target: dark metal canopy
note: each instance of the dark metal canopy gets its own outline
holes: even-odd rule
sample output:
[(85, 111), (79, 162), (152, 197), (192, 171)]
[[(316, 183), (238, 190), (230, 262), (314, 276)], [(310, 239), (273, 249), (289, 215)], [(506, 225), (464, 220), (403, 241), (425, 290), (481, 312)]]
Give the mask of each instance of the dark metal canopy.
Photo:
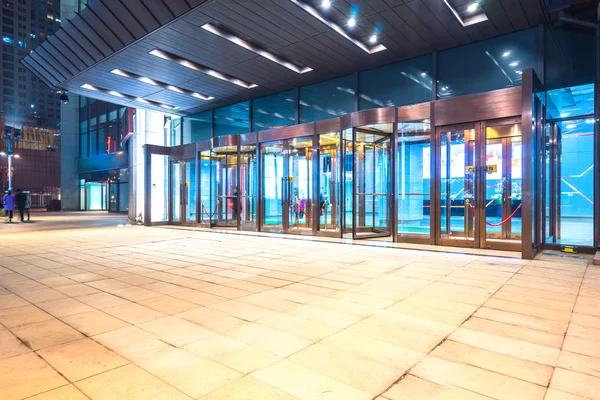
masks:
[[(531, 27), (550, 20), (542, 0), (484, 0), (479, 9), (488, 19), (471, 25), (460, 19), (470, 0), (334, 0), (329, 9), (323, 9), (321, 0), (96, 0), (80, 14), (64, 24), (60, 30), (21, 61), (49, 86), (62, 88), (74, 93), (123, 105), (164, 111), (184, 115), (341, 76), (350, 73), (414, 57), (430, 52), (458, 46)], [(357, 25), (350, 30), (346, 25), (352, 15)], [(344, 38), (335, 25), (350, 34)]]

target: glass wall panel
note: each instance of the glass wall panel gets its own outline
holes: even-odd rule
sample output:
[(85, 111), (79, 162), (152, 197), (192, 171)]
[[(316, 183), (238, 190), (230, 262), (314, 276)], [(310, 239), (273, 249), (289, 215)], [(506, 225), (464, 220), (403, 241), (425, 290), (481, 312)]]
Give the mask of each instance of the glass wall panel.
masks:
[(180, 145), (182, 140), (182, 135), (181, 137), (182, 129), (182, 123), (181, 118), (174, 118), (176, 119), (172, 119), (171, 124), (172, 124), (170, 132), (170, 145), (173, 146)]
[(118, 210), (118, 183), (116, 182), (109, 182), (109, 211), (113, 212), (117, 212)]
[(249, 102), (238, 103), (230, 106), (219, 108), (214, 110), (215, 136), (223, 136), (233, 134), (242, 134), (250, 131), (249, 120), (250, 115)]
[(594, 50), (594, 31), (590, 29), (581, 30), (569, 25), (565, 25), (561, 27), (553, 27), (550, 25), (545, 25), (545, 76), (546, 80), (545, 85), (547, 89), (552, 89), (589, 83), (594, 81), (594, 64), (593, 60)]
[(551, 90), (546, 92), (546, 101), (547, 119), (573, 118), (573, 117), (589, 115), (591, 117), (594, 112), (594, 83)]
[(89, 134), (89, 157), (92, 157), (98, 155), (98, 144), (97, 146), (98, 140), (98, 135), (96, 131), (96, 127), (90, 129)]
[(211, 110), (185, 117), (183, 119), (183, 144), (194, 143), (200, 141), (207, 140), (212, 137), (212, 110)]
[(189, 161), (185, 163), (185, 171), (186, 183), (185, 181), (186, 198), (187, 202), (186, 207), (186, 214), (185, 216), (186, 222), (192, 222), (196, 221), (197, 203), (196, 197), (197, 193), (196, 187), (197, 183), (196, 174), (196, 161)]
[(430, 101), (431, 99), (433, 57), (429, 54), (421, 57), (398, 63), (361, 72), (359, 78), (359, 110), (407, 105)]
[(296, 116), (296, 89), (269, 96), (255, 99), (253, 99), (252, 105), (252, 130), (254, 132), (267, 129), (293, 125), (295, 124)]
[(398, 124), (398, 143), (397, 166), (398, 180), (397, 184), (398, 190), (398, 235), (403, 236), (430, 237), (430, 206), (431, 202), (430, 193), (431, 165), (431, 136), (429, 119), (424, 121), (404, 122)]
[(343, 77), (300, 88), (300, 123), (304, 123), (333, 118), (355, 111), (356, 78), (354, 74)]
[(262, 170), (263, 221), (263, 228), (273, 228), (283, 230), (283, 195), (284, 185), (287, 185), (288, 179), (284, 175), (283, 152), (283, 141), (261, 144)]
[(169, 180), (169, 157), (164, 155), (151, 154), (151, 222), (167, 222), (169, 215), (168, 210)]
[(80, 144), (79, 142), (80, 148), (80, 158), (87, 158), (88, 156), (88, 135), (89, 134), (85, 133), (80, 135)]
[(215, 207), (216, 203), (211, 200), (211, 156), (210, 151), (204, 151), (200, 153), (200, 208), (199, 223), (200, 223), (206, 226), (210, 226), (210, 220), (216, 213)]
[(181, 221), (181, 217), (182, 195), (181, 191), (182, 189), (182, 184), (181, 180), (182, 176), (181, 165), (180, 163), (171, 163), (171, 208), (172, 206), (171, 215), (171, 222), (177, 223)]
[(106, 210), (106, 183), (98, 182), (86, 182), (85, 186), (86, 190), (86, 211), (93, 211)]
[(288, 226), (290, 232), (298, 232), (312, 229), (314, 216), (312, 214), (312, 193), (313, 188), (312, 181), (313, 160), (312, 137), (295, 138), (288, 141), (288, 149), (289, 155), (288, 159), (289, 189), (288, 197), (290, 202)]
[(118, 211), (121, 212), (127, 212), (129, 209), (129, 185), (130, 184), (121, 182), (120, 184), (119, 182), (119, 200)]
[(340, 165), (341, 161), (340, 132), (330, 133), (319, 135), (319, 147), (320, 147), (318, 164), (319, 176), (319, 224), (318, 231), (337, 232), (341, 231), (339, 222), (341, 209), (340, 192), (340, 174), (341, 170)]
[(499, 89), (521, 85), (522, 70), (537, 67), (537, 29), (534, 28), (439, 52), (437, 58), (438, 65), (437, 70), (438, 75), (437, 94), (438, 99), (448, 98)]
[(242, 227), (256, 228), (257, 199), (258, 189), (258, 168), (256, 154), (256, 145), (249, 146), (241, 146), (240, 151), (240, 188), (239, 192), (240, 210), (240, 223)]

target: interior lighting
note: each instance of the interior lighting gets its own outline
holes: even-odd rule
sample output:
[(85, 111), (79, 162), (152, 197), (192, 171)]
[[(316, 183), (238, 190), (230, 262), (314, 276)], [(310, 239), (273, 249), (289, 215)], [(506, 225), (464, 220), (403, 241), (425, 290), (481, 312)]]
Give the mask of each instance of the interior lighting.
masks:
[(157, 107), (167, 108), (171, 110), (177, 109), (177, 107), (157, 102), (139, 97), (137, 97), (119, 92), (99, 87), (88, 84), (82, 84), (81, 88), (95, 91), (109, 95), (132, 101), (136, 101)]
[(221, 73), (207, 67), (159, 49), (154, 49), (148, 53), (169, 61), (175, 62), (185, 67), (214, 77), (248, 89), (257, 87), (258, 85), (238, 79), (229, 75)]
[(114, 91), (109, 91), (108, 94), (110, 94), (114, 96), (123, 98), (124, 96), (124, 95), (118, 92)]
[(347, 22), (347, 26), (352, 28), (356, 26), (356, 19), (352, 17), (353, 18), (350, 18)]
[(315, 18), (321, 22), (329, 27), (337, 33), (342, 36), (367, 53), (372, 54), (386, 49), (386, 47), (381, 44), (377, 44), (374, 46), (370, 46), (350, 36), (346, 31), (346, 30), (339, 25), (327, 19), (323, 16), (314, 8), (308, 4), (301, 0), (288, 0), (291, 2), (301, 8)]
[(509, 66), (514, 67), (515, 67), (520, 63), (517, 61), (513, 61), (515, 62), (511, 62), (509, 65)]
[(81, 88), (89, 90), (97, 91), (99, 90), (95, 87), (89, 84), (85, 84), (81, 85)]
[(136, 80), (155, 86), (160, 87), (182, 94), (190, 95), (199, 99), (206, 100), (211, 100), (215, 97), (195, 92), (152, 79), (138, 75), (134, 73), (118, 69), (115, 69), (110, 72), (123, 77)]
[(2, 151), (1, 153), (0, 151), (0, 156), (6, 156), (6, 153)]
[(328, 9), (330, 8), (331, 4), (330, 0), (323, 0), (321, 4), (321, 7), (324, 9)]
[(422, 72), (421, 75), (421, 76), (425, 76), (428, 74), (426, 72)]
[(235, 44), (255, 53), (297, 73), (301, 74), (312, 71), (312, 68), (304, 66), (297, 65), (278, 56), (233, 34), (226, 29), (217, 26), (213, 24), (208, 23), (201, 26), (203, 29), (223, 38)]
[(522, 75), (522, 71), (518, 70), (516, 71), (515, 71), (518, 75)]
[(378, 38), (377, 39), (377, 35), (373, 34), (370, 38), (369, 41), (371, 44), (375, 44), (376, 43)]
[(502, 57), (507, 57), (511, 55), (513, 53), (510, 51), (505, 51), (502, 55)]
[(472, 4), (468, 5), (467, 10), (469, 13), (472, 13), (476, 11), (478, 7), (478, 3), (470, 3)]
[(16, 154), (14, 154), (13, 157), (16, 158), (20, 158), (20, 155)]

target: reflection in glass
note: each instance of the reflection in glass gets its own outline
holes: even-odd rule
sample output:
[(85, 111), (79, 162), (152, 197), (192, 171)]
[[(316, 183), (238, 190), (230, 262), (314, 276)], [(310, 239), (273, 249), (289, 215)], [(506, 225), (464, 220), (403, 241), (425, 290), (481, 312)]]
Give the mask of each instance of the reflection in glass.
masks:
[(176, 223), (181, 222), (181, 214), (182, 200), (181, 191), (182, 183), (181, 168), (181, 164), (177, 163), (172, 163), (171, 167), (172, 167), (171, 183), (172, 201), (171, 200), (172, 207), (171, 222)]
[(429, 120), (398, 123), (398, 152), (397, 156), (398, 174), (398, 235), (403, 236), (430, 237), (430, 181), (431, 177), (430, 168), (430, 155), (431, 149), (430, 124)]
[(340, 165), (341, 159), (340, 136), (338, 131), (319, 135), (319, 145), (320, 149), (319, 162), (319, 223), (318, 227), (319, 231), (339, 232), (340, 228), (339, 224), (340, 206)]
[(256, 154), (256, 145), (249, 146), (241, 146), (240, 151), (240, 188), (239, 192), (240, 212), (240, 223), (242, 227), (256, 228), (257, 198), (257, 180), (258, 168)]
[(288, 200), (289, 207), (288, 216), (288, 224), (290, 232), (301, 230), (311, 230), (314, 218), (313, 212), (312, 201), (312, 137), (295, 138), (288, 141), (288, 149), (289, 153), (288, 162), (288, 168), (289, 174), (288, 181), (289, 185)]
[(278, 93), (270, 96), (253, 99), (252, 104), (252, 131), (255, 132), (268, 129), (293, 125), (296, 123), (296, 89), (284, 92)]
[(168, 209), (169, 181), (169, 157), (164, 155), (152, 154), (151, 157), (151, 222), (167, 222), (169, 217)]
[(288, 185), (288, 177), (284, 177), (283, 153), (283, 141), (266, 143), (261, 144), (262, 170), (263, 219), (262, 224), (264, 228), (271, 229), (283, 230), (283, 194), (284, 186)]
[(215, 203), (211, 197), (211, 156), (210, 151), (202, 151), (200, 154), (200, 209), (199, 222), (202, 226), (209, 227), (211, 219), (216, 214)]
[(197, 206), (196, 197), (196, 187), (197, 183), (196, 174), (196, 161), (189, 161), (185, 163), (185, 174), (186, 180), (185, 184), (186, 196), (186, 213), (185, 218), (188, 223), (196, 221), (196, 204)]
[(300, 123), (304, 123), (333, 118), (355, 111), (356, 79), (354, 75), (349, 75), (341, 78), (331, 80), (300, 88)]
[(212, 183), (215, 189), (212, 193), (211, 198), (216, 204), (216, 214), (212, 219), (213, 225), (217, 226), (236, 227), (237, 225), (238, 208), (237, 165), (237, 146), (228, 146), (212, 149)]

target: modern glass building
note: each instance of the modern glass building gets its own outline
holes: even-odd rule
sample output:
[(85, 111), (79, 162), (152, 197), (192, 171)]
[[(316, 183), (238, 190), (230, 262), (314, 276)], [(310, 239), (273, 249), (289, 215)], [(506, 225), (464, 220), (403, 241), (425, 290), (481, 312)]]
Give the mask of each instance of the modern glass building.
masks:
[[(572, 244), (591, 251), (599, 245), (600, 175), (594, 167), (599, 157), (598, 120), (599, 43), (594, 4), (586, 1), (556, 9), (552, 2), (523, 1), (520, 10), (505, 2), (415, 2), (393, 7), (379, 1), (351, 7), (347, 2), (285, 0), (270, 7), (253, 0), (226, 5), (221, 2), (133, 2), (127, 6), (107, 1), (92, 3), (69, 24), (90, 27), (91, 31), (71, 32), (74, 43), (64, 41), (57, 51), (72, 54), (77, 46), (89, 53), (68, 65), (35, 53), (22, 62), (35, 72), (55, 70), (47, 83), (85, 96), (136, 108), (131, 128), (111, 143), (128, 157), (130, 178), (119, 191), (128, 185), (130, 217), (141, 217), (146, 225), (169, 224), (226, 229), (516, 251), (529, 259), (542, 249)], [(80, 118), (80, 154), (91, 152), (100, 143), (90, 118)], [(55, 35), (69, 34), (70, 25)]]

